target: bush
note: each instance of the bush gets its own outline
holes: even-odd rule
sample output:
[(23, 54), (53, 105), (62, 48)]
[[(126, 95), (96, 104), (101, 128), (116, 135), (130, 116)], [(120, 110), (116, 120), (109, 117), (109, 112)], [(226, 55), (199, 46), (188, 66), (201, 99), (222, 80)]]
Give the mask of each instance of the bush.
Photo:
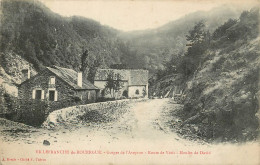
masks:
[(126, 97), (127, 99), (128, 97), (128, 91), (126, 90), (124, 90), (122, 94), (122, 96)]
[(13, 116), (11, 120), (17, 121), (20, 122), (33, 126), (40, 126), (45, 120), (48, 114), (47, 108), (48, 110), (48, 105), (46, 102), (39, 100), (20, 100), (19, 107), (16, 114)]

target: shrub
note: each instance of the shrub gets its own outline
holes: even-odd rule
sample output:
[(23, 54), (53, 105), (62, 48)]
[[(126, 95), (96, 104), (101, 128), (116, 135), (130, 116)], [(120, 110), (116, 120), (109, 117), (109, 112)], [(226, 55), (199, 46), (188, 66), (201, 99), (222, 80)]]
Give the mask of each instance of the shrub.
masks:
[(126, 97), (127, 99), (128, 95), (128, 91), (126, 90), (124, 90), (122, 94), (122, 96)]
[(48, 104), (46, 102), (39, 100), (20, 100), (18, 112), (13, 116), (12, 120), (20, 122), (33, 126), (39, 126), (44, 122), (46, 118), (48, 113), (47, 108), (48, 108)]

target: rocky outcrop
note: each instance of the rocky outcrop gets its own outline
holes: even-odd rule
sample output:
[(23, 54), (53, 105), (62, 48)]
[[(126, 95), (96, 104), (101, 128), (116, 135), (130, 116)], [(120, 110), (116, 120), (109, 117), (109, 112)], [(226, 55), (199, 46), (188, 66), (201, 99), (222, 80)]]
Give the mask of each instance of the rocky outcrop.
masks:
[(31, 67), (31, 64), (21, 57), (13, 52), (8, 52), (10, 53), (1, 53), (0, 72), (0, 79), (1, 89), (2, 87), (4, 91), (9, 94), (16, 97), (18, 96), (18, 93), (17, 84), (20, 84), (22, 81), (23, 76), (22, 71), (23, 69), (27, 69), (30, 66), (31, 77), (37, 73), (33, 67)]

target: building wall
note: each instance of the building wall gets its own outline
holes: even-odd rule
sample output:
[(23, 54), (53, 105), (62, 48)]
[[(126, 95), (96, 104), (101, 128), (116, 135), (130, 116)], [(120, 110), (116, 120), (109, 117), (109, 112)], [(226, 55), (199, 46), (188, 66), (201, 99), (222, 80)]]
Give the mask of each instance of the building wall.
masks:
[(95, 79), (94, 84), (94, 85), (100, 89), (104, 89), (106, 84), (106, 81), (96, 81)]
[[(122, 81), (122, 87), (119, 91), (115, 93), (115, 98), (119, 98), (123, 96), (123, 91), (126, 90), (127, 92), (128, 88), (128, 82), (124, 81)], [(100, 91), (104, 90), (106, 85), (107, 81), (105, 81), (95, 80), (94, 83), (94, 85), (100, 89), (102, 90)], [(107, 90), (104, 94), (104, 97), (109, 98), (111, 97), (111, 95)], [(99, 95), (102, 97), (102, 94)]]
[(81, 98), (82, 101), (87, 103), (94, 102), (96, 101), (97, 97), (97, 92), (94, 90), (80, 90), (76, 92), (76, 95), (80, 98)]
[[(18, 98), (23, 99), (33, 99), (33, 90), (38, 89), (36, 90), (41, 90), (43, 91), (43, 95), (42, 100), (48, 101), (49, 99), (48, 94), (48, 90), (55, 90), (57, 93), (57, 101), (60, 102), (72, 99), (77, 96), (80, 98), (85, 99), (88, 97), (91, 98), (90, 102), (94, 102), (96, 99), (96, 94), (95, 90), (87, 91), (76, 91), (69, 85), (47, 69), (42, 72), (41, 72), (26, 82), (21, 84), (19, 88), (18, 94)], [(54, 76), (55, 78), (55, 85), (49, 85), (49, 80), (50, 76)], [(88, 96), (88, 92), (90, 95), (92, 96)]]
[[(143, 93), (144, 90), (147, 90), (145, 85), (143, 86), (129, 86), (128, 89), (128, 95), (131, 99), (133, 97), (147, 97), (148, 91), (146, 91), (146, 95), (144, 96)], [(139, 92), (139, 94), (136, 93), (137, 89)]]

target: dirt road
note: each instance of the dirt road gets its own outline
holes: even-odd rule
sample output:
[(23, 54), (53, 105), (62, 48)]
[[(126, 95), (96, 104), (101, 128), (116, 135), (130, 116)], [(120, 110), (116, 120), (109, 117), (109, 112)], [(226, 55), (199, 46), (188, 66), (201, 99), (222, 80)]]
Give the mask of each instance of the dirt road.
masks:
[[(155, 99), (142, 102), (134, 103), (126, 107), (128, 110), (118, 121), (96, 125), (94, 124), (87, 125), (81, 124), (73, 125), (58, 129), (51, 130), (31, 128), (24, 126), (20, 130), (15, 126), (6, 125), (1, 127), (0, 158), (2, 164), (15, 164), (19, 163), (24, 164), (199, 164), (224, 164), (220, 162), (225, 162), (231, 164), (248, 164), (248, 162), (253, 162), (250, 164), (257, 164), (259, 155), (259, 147), (258, 143), (249, 143), (240, 145), (228, 144), (208, 144), (186, 140), (180, 137), (165, 125), (168, 119), (165, 115), (167, 110), (165, 106), (170, 106), (173, 110), (177, 104), (171, 104), (169, 99)], [(50, 141), (50, 145), (43, 145), (44, 140)], [(30, 158), (29, 161), (21, 161), (21, 158)], [(17, 161), (5, 161), (13, 157)], [(15, 130), (16, 127), (16, 132), (9, 130)], [(46, 153), (48, 151), (53, 153)]]

